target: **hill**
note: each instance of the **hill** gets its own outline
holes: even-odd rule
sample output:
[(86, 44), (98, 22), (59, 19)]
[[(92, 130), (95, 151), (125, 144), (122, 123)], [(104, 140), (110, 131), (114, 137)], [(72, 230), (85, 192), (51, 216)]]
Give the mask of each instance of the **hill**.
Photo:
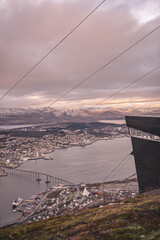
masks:
[(6, 125), (29, 124), (43, 124), (48, 123), (71, 122), (83, 122), (105, 120), (124, 120), (125, 115), (146, 115), (151, 114), (156, 116), (160, 115), (160, 109), (158, 108), (140, 109), (129, 109), (131, 110), (124, 109), (112, 110), (102, 109), (104, 110), (96, 109), (91, 109), (93, 110), (85, 109), (58, 109), (54, 108), (32, 109), (31, 108), (23, 109), (22, 108), (12, 109), (0, 108), (0, 125)]
[(133, 199), (118, 203), (97, 208), (88, 209), (77, 212), (76, 213), (62, 216), (57, 216), (51, 219), (46, 220), (35, 223), (25, 224), (8, 228), (4, 228), (0, 229), (0, 240), (9, 240), (13, 239), (22, 240), (54, 240), (58, 239), (73, 240), (83, 240), (81, 239), (90, 240), (107, 240), (126, 240), (151, 239), (153, 240), (160, 239), (160, 194), (155, 196), (139, 196)]

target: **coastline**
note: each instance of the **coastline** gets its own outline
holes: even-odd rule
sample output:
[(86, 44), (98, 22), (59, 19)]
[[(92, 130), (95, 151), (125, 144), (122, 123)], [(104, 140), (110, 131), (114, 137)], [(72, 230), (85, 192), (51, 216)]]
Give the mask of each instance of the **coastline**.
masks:
[[(43, 172), (57, 176), (76, 183), (76, 184), (85, 183), (87, 184), (100, 183), (108, 171), (110, 171), (119, 159), (123, 157), (122, 152), (128, 152), (128, 148), (130, 145), (130, 140), (123, 138), (116, 138), (115, 144), (114, 141), (101, 141), (105, 139), (100, 139), (94, 144), (84, 148), (78, 146), (74, 148), (64, 149), (63, 148), (59, 151), (54, 151), (54, 161), (27, 161), (21, 166), (22, 170), (29, 170), (37, 172)], [(3, 223), (9, 219), (11, 219), (14, 221), (15, 218), (19, 217), (19, 213), (12, 213), (10, 207), (13, 200), (20, 196), (20, 197), (24, 199), (28, 199), (36, 193), (42, 192), (46, 187), (44, 180), (40, 183), (35, 182), (26, 180), (24, 176), (20, 182), (18, 177), (9, 174), (7, 178), (0, 178), (3, 184), (1, 194), (1, 211), (3, 219)], [(134, 170), (132, 164), (131, 167), (127, 168), (119, 174), (117, 179), (121, 179), (124, 175), (126, 176), (131, 175)], [(118, 154), (115, 154), (114, 148), (117, 147)], [(14, 185), (11, 187), (11, 183)], [(25, 191), (23, 190), (25, 185)]]
[(53, 159), (51, 156), (51, 159), (48, 159), (48, 155), (49, 157), (51, 153), (52, 155), (56, 150), (67, 149), (74, 147), (85, 147), (93, 144), (97, 142), (97, 141), (101, 141), (114, 140), (118, 138), (125, 138), (130, 136), (127, 135), (118, 135), (115, 137), (108, 137), (96, 139), (94, 141), (79, 143), (71, 143), (56, 147), (55, 148), (54, 150), (49, 152), (45, 153), (46, 157), (29, 158), (29, 159), (23, 161), (41, 160), (54, 160), (54, 156)]
[(81, 142), (76, 142), (62, 143), (58, 145), (60, 146), (55, 146), (54, 149), (47, 149), (49, 150), (41, 155), (36, 157), (32, 156), (23, 156), (16, 160), (16, 159), (11, 160), (7, 163), (5, 163), (5, 167), (8, 168), (19, 168), (24, 162), (29, 161), (39, 160), (43, 160), (47, 161), (54, 160), (54, 158), (53, 153), (57, 150), (64, 149), (68, 149), (74, 147), (80, 147), (84, 148), (85, 147), (93, 144), (97, 142), (98, 141), (103, 141), (114, 140), (120, 138), (124, 138), (129, 137), (128, 134), (117, 134), (111, 137), (106, 137), (94, 138), (94, 140), (84, 140)]

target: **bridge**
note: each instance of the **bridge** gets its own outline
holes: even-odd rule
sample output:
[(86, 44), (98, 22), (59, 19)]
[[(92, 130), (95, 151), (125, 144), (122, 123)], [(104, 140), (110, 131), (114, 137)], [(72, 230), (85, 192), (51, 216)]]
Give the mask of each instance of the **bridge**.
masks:
[[(44, 173), (31, 171), (18, 169), (16, 168), (9, 168), (5, 167), (5, 172), (8, 172), (6, 173), (11, 174), (21, 178), (25, 180), (36, 181), (38, 182), (43, 181), (48, 185), (52, 187), (53, 186), (57, 186), (61, 184), (63, 185), (72, 186), (77, 190), (77, 195), (81, 194), (80, 193), (78, 186), (71, 182), (66, 180), (49, 175)], [(31, 211), (31, 213), (26, 216), (23, 216), (19, 219), (6, 225), (1, 225), (0, 227), (7, 227), (23, 223), (33, 217), (42, 204), (44, 199), (45, 199), (50, 192), (46, 192), (46, 193), (43, 197), (39, 202), (37, 206)]]
[(77, 188), (77, 186), (75, 186), (75, 184), (69, 181), (49, 175), (45, 173), (35, 172), (33, 171), (23, 170), (15, 168), (5, 168), (5, 172), (8, 172), (6, 173), (11, 174), (19, 177), (26, 180), (35, 181), (39, 182), (44, 181), (47, 185), (52, 186), (57, 186), (61, 184), (64, 185), (72, 185), (76, 187)]

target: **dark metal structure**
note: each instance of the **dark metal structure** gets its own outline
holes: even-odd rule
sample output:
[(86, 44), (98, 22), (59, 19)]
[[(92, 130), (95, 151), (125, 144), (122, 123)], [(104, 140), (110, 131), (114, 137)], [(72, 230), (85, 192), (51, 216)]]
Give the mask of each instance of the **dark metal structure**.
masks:
[(126, 116), (126, 123), (128, 127), (129, 133), (131, 137), (135, 162), (140, 193), (160, 188), (160, 118), (156, 117)]

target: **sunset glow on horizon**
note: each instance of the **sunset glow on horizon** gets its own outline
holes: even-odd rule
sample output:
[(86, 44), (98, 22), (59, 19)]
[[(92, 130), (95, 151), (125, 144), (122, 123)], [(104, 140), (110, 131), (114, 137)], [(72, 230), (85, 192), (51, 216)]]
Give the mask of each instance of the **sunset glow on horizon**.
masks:
[[(148, 0), (142, 1), (135, 1), (117, 0), (115, 1), (106, 1), (61, 44), (38, 66), (3, 99), (0, 103), (0, 107), (16, 108), (21, 107), (47, 107), (56, 100), (93, 73), (102, 66), (113, 59), (159, 25), (160, 19), (160, 2), (157, 0), (153, 0), (152, 3)], [(60, 41), (102, 1), (97, 0), (93, 1), (79, 0), (58, 1), (54, 0), (27, 1), (23, 0), (5, 0), (0, 2), (0, 70), (1, 74), (0, 83), (0, 97), (4, 94), (30, 69), (51, 49)], [(160, 65), (160, 29), (158, 29), (116, 60), (51, 106), (53, 107), (68, 108), (91, 108), (99, 102), (118, 91), (138, 78)], [(160, 69), (157, 70), (141, 80), (107, 100), (99, 104), (99, 108), (112, 107), (145, 106), (155, 107), (160, 106), (160, 100), (159, 96), (160, 88)]]

